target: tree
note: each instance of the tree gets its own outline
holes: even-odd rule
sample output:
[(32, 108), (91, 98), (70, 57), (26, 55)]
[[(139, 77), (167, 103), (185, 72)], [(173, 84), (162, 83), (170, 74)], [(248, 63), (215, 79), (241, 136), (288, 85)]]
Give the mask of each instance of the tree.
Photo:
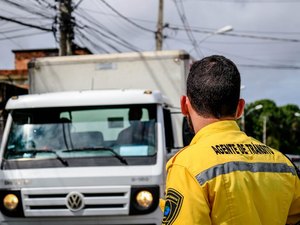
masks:
[[(278, 136), (277, 135), (276, 122), (278, 114), (278, 109), (274, 101), (266, 99), (264, 99), (246, 105), (244, 114), (247, 115), (245, 119), (245, 130), (248, 135), (252, 136), (257, 139), (263, 141), (264, 133), (267, 134), (267, 144), (273, 143), (277, 143), (275, 139), (273, 138)], [(256, 105), (262, 105), (263, 107), (259, 110), (252, 110)], [(264, 122), (268, 123), (267, 124), (265, 131), (264, 130)], [(277, 146), (271, 146), (274, 147), (279, 147)], [(251, 109), (251, 113), (249, 113), (250, 111)]]
[(300, 142), (299, 138), (300, 134), (300, 118), (297, 116), (299, 112), (300, 111), (298, 106), (296, 105), (289, 104), (278, 108), (280, 109), (280, 121), (279, 121), (281, 125), (280, 134), (281, 132), (280, 141), (280, 148), (282, 152), (292, 154), (300, 154)]
[[(274, 148), (279, 150), (284, 153), (291, 154), (300, 154), (300, 118), (298, 113), (300, 112), (298, 105), (289, 104), (284, 106), (278, 107), (273, 100), (266, 99), (262, 99), (246, 105), (244, 114), (245, 115), (245, 131), (248, 135), (252, 136), (257, 139), (263, 141), (265, 134), (266, 140), (266, 144)], [(258, 105), (264, 106), (258, 110), (252, 110)]]

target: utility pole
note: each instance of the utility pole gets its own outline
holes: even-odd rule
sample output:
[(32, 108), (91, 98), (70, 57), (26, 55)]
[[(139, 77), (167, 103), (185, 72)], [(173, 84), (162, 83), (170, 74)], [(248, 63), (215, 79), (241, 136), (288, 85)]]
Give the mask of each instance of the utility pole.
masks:
[(74, 38), (72, 11), (73, 11), (72, 4), (72, 0), (56, 0), (60, 2), (58, 7), (59, 13), (59, 30), (60, 34), (59, 43), (60, 48), (59, 49), (59, 55), (62, 56), (68, 55), (72, 55), (72, 43)]
[(165, 0), (159, 0), (159, 8), (158, 15), (157, 30), (155, 34), (156, 44), (156, 50), (158, 51), (162, 50), (163, 42), (163, 1)]
[(269, 117), (265, 116), (263, 118), (263, 143), (266, 144), (267, 142), (267, 124), (268, 118)]

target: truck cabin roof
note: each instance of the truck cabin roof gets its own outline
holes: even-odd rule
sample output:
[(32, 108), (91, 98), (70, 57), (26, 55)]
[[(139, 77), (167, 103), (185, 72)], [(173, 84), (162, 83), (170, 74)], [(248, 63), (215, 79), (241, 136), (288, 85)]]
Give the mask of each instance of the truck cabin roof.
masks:
[(107, 105), (115, 105), (138, 104), (165, 104), (170, 105), (168, 99), (162, 95), (160, 91), (140, 90), (96, 90), (78, 91), (58, 92), (26, 95), (13, 97), (9, 100), (6, 106), (6, 110), (29, 108), (61, 107), (66, 107)]

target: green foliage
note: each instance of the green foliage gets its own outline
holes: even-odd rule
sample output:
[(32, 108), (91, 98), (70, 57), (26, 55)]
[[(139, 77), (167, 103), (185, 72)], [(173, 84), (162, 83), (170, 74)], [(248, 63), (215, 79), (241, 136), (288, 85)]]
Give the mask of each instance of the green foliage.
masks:
[[(267, 99), (263, 99), (246, 105), (244, 115), (244, 121), (245, 131), (248, 135), (252, 136), (257, 139), (266, 142), (266, 144), (285, 153), (290, 154), (300, 154), (300, 119), (299, 115), (300, 111), (299, 107), (297, 105), (289, 104), (284, 106), (278, 107), (274, 101)], [(261, 109), (260, 107), (254, 108), (259, 105), (262, 105)]]

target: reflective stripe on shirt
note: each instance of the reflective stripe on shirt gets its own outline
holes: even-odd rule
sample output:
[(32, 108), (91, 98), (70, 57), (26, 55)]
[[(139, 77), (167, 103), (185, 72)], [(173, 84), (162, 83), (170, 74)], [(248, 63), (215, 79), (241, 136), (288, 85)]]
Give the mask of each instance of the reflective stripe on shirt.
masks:
[(294, 175), (296, 175), (297, 174), (294, 167), (288, 165), (284, 163), (251, 163), (235, 161), (233, 162), (229, 162), (222, 164), (217, 165), (206, 170), (202, 172), (197, 175), (196, 176), (197, 181), (202, 185), (206, 182), (220, 175), (222, 175), (237, 171), (241, 171), (258, 172), (262, 172), (283, 173), (290, 173)]

